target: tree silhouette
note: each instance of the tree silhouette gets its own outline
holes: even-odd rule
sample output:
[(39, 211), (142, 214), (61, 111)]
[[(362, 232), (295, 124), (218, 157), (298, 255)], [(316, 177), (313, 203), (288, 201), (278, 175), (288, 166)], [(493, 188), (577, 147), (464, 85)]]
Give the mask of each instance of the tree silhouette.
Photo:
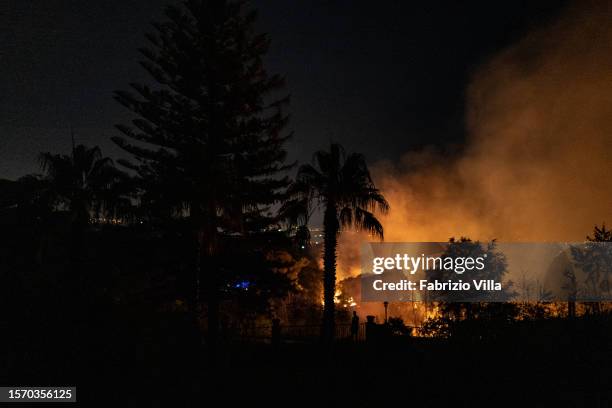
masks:
[(166, 217), (187, 216), (194, 233), (194, 243), (197, 248), (193, 305), (198, 310), (200, 302), (200, 274), (205, 267), (210, 344), (215, 344), (218, 325), (218, 268), (215, 264), (221, 234), (239, 234), (244, 236), (264, 229), (275, 220), (267, 208), (282, 198), (289, 179), (278, 174), (288, 168), (284, 163), (286, 155), (283, 145), (289, 136), (281, 134), (288, 120), (281, 108), (288, 102), (288, 97), (276, 94), (284, 85), (284, 79), (277, 75), (267, 75), (262, 60), (269, 47), (268, 37), (254, 32), (256, 13), (246, 9), (244, 1), (206, 0), (187, 0), (180, 6), (167, 6), (165, 13), (167, 21), (154, 24), (155, 32), (146, 36), (150, 47), (139, 50), (145, 59), (140, 63), (156, 82), (155, 87), (131, 83), (131, 92), (119, 91), (115, 93), (116, 100), (137, 115), (131, 126), (116, 125), (125, 137), (114, 137), (113, 141), (136, 158), (134, 162), (119, 162), (137, 173), (141, 203), (152, 215)]
[(27, 175), (21, 177), (15, 181), (0, 179), (0, 211), (13, 209), (17, 211), (20, 222), (30, 223), (35, 219), (46, 218), (52, 211), (56, 201), (56, 197), (49, 187), (49, 183), (39, 175)]
[(336, 278), (336, 256), (338, 236), (342, 228), (352, 228), (365, 231), (383, 240), (383, 227), (373, 213), (376, 209), (385, 214), (390, 206), (372, 181), (364, 156), (356, 153), (347, 155), (339, 144), (331, 144), (329, 151), (322, 150), (315, 153), (312, 165), (306, 164), (299, 168), (296, 178), (298, 198), (314, 199), (324, 212), (324, 304), (322, 337), (325, 342), (333, 341), (335, 318), (335, 306), (334, 301)]
[(612, 242), (612, 231), (606, 229), (605, 224), (602, 224), (601, 228), (596, 225), (593, 231), (593, 237), (586, 236), (587, 243), (575, 245), (570, 248), (574, 263), (586, 274), (584, 294), (590, 301), (585, 303), (593, 313), (599, 313), (601, 308), (600, 300), (609, 298), (611, 293), (610, 282), (612, 274), (612, 247), (609, 242)]
[[(431, 291), (432, 296), (440, 302), (440, 308), (443, 313), (456, 319), (471, 319), (487, 314), (491, 302), (506, 302), (516, 295), (512, 281), (505, 282), (501, 291), (487, 294), (478, 291), (473, 287), (469, 290), (453, 292), (449, 291)], [(460, 239), (450, 238), (449, 243), (441, 257), (446, 258), (465, 258), (469, 257), (476, 258), (481, 257), (486, 258), (485, 268), (481, 270), (476, 269), (469, 271), (469, 280), (486, 280), (491, 279), (497, 282), (502, 282), (503, 278), (508, 273), (506, 256), (497, 248), (497, 244), (495, 240), (485, 244), (470, 239), (462, 236)], [(427, 270), (428, 275), (440, 281), (457, 280), (457, 274), (452, 270), (442, 269)]]
[(586, 237), (587, 241), (592, 242), (612, 242), (612, 231), (607, 229), (604, 222), (600, 228), (595, 224), (593, 232), (593, 237), (588, 236)]
[(73, 147), (71, 155), (53, 154), (48, 152), (40, 154), (39, 159), (48, 188), (53, 195), (55, 205), (69, 212), (71, 223), (81, 228), (89, 224), (91, 216), (95, 214), (115, 215), (118, 208), (124, 208), (129, 204), (126, 196), (121, 193), (126, 181), (127, 175), (115, 167), (111, 158), (103, 157), (99, 147), (89, 148), (83, 145), (78, 145)]

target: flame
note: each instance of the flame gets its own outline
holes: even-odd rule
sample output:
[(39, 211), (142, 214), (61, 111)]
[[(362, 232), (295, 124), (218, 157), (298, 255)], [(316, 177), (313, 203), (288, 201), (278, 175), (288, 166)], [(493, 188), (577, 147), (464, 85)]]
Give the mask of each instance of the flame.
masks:
[[(607, 11), (605, 2), (578, 2), (571, 5), (552, 22), (532, 32), (513, 45), (494, 56), (473, 75), (466, 93), (466, 121), (467, 141), (458, 154), (449, 154), (438, 148), (426, 148), (416, 152), (406, 152), (398, 162), (377, 162), (372, 167), (373, 179), (390, 203), (390, 214), (381, 218), (385, 231), (385, 240), (392, 242), (446, 241), (451, 237), (465, 236), (484, 241), (495, 239), (508, 242), (582, 241), (596, 223), (612, 219), (612, 178), (604, 176), (612, 170), (612, 104), (609, 99), (612, 94), (612, 14)], [(359, 274), (359, 246), (373, 239), (366, 234), (342, 232), (339, 244), (338, 271), (339, 280)], [(440, 312), (433, 308), (422, 310), (425, 318), (435, 317)], [(380, 316), (381, 305), (367, 306)]]

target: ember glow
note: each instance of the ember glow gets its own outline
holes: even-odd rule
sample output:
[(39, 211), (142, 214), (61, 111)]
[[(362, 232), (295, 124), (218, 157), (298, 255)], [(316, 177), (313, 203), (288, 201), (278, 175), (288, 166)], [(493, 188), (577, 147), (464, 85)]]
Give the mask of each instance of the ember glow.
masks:
[[(427, 148), (417, 152), (407, 152), (399, 163), (379, 162), (374, 166), (373, 177), (390, 203), (391, 211), (383, 220), (386, 242), (446, 241), (451, 237), (465, 236), (484, 241), (495, 239), (506, 242), (582, 241), (595, 224), (612, 217), (612, 109), (612, 16), (603, 2), (598, 5), (581, 2), (570, 7), (548, 26), (533, 31), (514, 45), (493, 57), (474, 74), (467, 92), (466, 120), (468, 144), (457, 153), (449, 154), (434, 148)], [(372, 240), (364, 235), (343, 233), (340, 252), (346, 253), (339, 260), (339, 279), (358, 274), (359, 242)], [(382, 314), (382, 307), (377, 305), (376, 314)]]

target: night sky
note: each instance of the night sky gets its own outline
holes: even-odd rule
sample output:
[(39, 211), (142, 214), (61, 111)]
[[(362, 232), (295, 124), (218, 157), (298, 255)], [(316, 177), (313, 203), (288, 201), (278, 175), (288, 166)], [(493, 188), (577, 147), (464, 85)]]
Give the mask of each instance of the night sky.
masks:
[[(518, 1), (429, 2), (417, 6), (405, 1), (309, 1), (263, 0), (252, 3), (260, 10), (260, 30), (270, 33), (272, 44), (267, 63), (268, 71), (285, 75), (292, 98), (290, 127), (296, 134), (288, 147), (294, 160), (309, 160), (313, 151), (324, 146), (331, 140), (341, 142), (348, 150), (364, 152), (371, 163), (382, 158), (394, 160), (410, 149), (430, 144), (443, 145), (460, 144), (465, 136), (463, 128), (464, 92), (472, 72), (490, 56), (555, 15), (563, 5), (557, 1)], [(123, 154), (108, 139), (119, 132), (112, 125), (131, 119), (130, 113), (112, 99), (113, 90), (126, 89), (129, 82), (149, 79), (138, 64), (137, 48), (146, 44), (143, 33), (149, 31), (149, 22), (160, 18), (165, 0), (4, 0), (0, 6), (0, 178), (14, 178), (37, 170), (36, 155), (41, 151), (66, 152), (70, 146), (70, 130), (72, 125), (78, 143), (101, 146), (105, 154), (115, 158)]]

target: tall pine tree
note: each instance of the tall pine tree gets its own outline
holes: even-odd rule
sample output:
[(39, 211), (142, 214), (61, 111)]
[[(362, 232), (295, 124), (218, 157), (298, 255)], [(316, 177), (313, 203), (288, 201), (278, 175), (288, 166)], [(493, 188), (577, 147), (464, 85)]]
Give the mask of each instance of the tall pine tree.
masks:
[(255, 33), (254, 26), (257, 12), (247, 9), (244, 1), (210, 0), (186, 0), (179, 6), (170, 6), (165, 9), (166, 22), (154, 23), (154, 33), (146, 35), (150, 46), (139, 50), (144, 57), (140, 64), (154, 78), (155, 86), (132, 83), (130, 91), (117, 91), (114, 98), (137, 115), (130, 126), (116, 125), (124, 137), (113, 137), (114, 142), (133, 156), (135, 160), (119, 162), (137, 172), (141, 188), (141, 204), (154, 215), (187, 217), (193, 229), (197, 252), (194, 298), (196, 308), (200, 302), (200, 277), (203, 282), (208, 304), (208, 332), (214, 345), (218, 324), (218, 269), (215, 265), (221, 237), (226, 234), (247, 236), (263, 229), (275, 220), (269, 215), (269, 207), (282, 199), (289, 179), (281, 174), (287, 169), (284, 143), (290, 135), (283, 132), (288, 120), (282, 109), (288, 102), (288, 96), (280, 94), (284, 86), (283, 77), (266, 73), (262, 60), (269, 47), (268, 35)]

